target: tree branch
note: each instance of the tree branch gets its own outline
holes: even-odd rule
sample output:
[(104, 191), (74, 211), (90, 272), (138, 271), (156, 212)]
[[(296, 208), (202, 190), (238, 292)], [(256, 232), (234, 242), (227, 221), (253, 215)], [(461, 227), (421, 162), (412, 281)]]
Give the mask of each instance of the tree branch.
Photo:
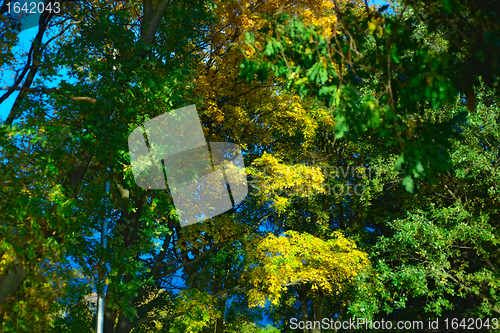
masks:
[[(132, 328), (152, 321), (163, 320), (170, 320), (181, 316), (186, 314), (186, 312), (178, 312), (180, 313), (176, 313), (168, 315), (162, 315), (144, 318), (137, 321), (132, 324)], [(239, 285), (234, 286), (234, 287), (220, 291), (219, 293), (212, 295), (212, 299), (214, 299), (218, 297), (223, 294), (239, 291), (243, 290), (243, 288)]]
[(153, 321), (160, 320), (168, 320), (176, 318), (185, 314), (187, 313), (185, 312), (181, 312), (177, 313), (168, 315), (162, 315), (144, 318), (132, 324), (131, 326), (134, 327)]
[(55, 93), (59, 95), (63, 96), (73, 101), (84, 101), (92, 103), (96, 103), (97, 99), (90, 97), (88, 97), (72, 96), (56, 88), (34, 88), (14, 87), (2, 87), (0, 90), (10, 90), (15, 91), (15, 90), (34, 93)]

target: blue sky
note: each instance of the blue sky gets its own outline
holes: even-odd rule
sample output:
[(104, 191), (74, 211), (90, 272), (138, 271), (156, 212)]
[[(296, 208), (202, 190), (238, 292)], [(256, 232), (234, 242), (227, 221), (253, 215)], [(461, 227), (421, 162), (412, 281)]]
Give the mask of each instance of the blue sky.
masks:
[[(35, 37), (38, 31), (38, 27), (34, 27), (23, 31), (18, 34), (19, 40), (19, 45), (13, 49), (17, 54), (21, 54), (28, 51), (30, 47), (32, 41)], [(0, 105), (0, 117), (2, 121), (5, 120), (19, 92), (15, 92), (5, 101)], [(15, 72), (8, 70), (2, 66), (2, 70), (0, 73), (0, 86), (3, 87), (12, 85), (14, 81), (14, 76)], [(1, 91), (1, 94), (5, 93), (5, 91)]]

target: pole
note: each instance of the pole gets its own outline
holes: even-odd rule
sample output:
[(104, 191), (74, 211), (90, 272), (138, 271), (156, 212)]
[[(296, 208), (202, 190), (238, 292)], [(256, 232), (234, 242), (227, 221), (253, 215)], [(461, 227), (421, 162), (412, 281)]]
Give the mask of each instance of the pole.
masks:
[[(100, 295), (98, 295), (97, 321), (97, 328), (96, 333), (103, 333), (104, 317), (104, 310), (105, 306), (104, 301), (104, 297), (106, 285), (104, 281), (102, 291)], [(108, 248), (107, 247), (107, 241), (106, 237), (107, 233), (107, 220), (108, 219), (104, 218), (103, 225), (103, 230), (101, 236), (101, 243), (104, 249)], [(109, 196), (110, 184), (108, 180), (105, 187), (106, 195), (106, 201)], [(113, 58), (115, 61), (118, 51), (118, 50), (114, 48), (113, 53)], [(109, 120), (113, 120), (113, 116), (111, 115)], [(117, 70), (115, 66), (113, 66), (113, 70)], [(108, 172), (111, 169), (108, 167)]]
[[(104, 284), (102, 292), (98, 295), (97, 318), (97, 328), (96, 332), (99, 333), (103, 333), (104, 315), (104, 297), (103, 297), (105, 290), (105, 284)], [(104, 249), (106, 249), (107, 245), (107, 241), (106, 237), (107, 231), (107, 219), (105, 218), (103, 222), (103, 229), (101, 235), (101, 245), (102, 243)], [(106, 197), (108, 197), (109, 193), (109, 185), (110, 185), (109, 181), (107, 182), (106, 183)]]

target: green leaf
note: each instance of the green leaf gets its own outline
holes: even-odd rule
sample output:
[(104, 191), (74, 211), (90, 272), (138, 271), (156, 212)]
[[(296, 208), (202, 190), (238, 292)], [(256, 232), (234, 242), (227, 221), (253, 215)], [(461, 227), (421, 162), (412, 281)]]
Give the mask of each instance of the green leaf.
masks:
[(403, 178), (402, 183), (402, 184), (408, 192), (413, 192), (414, 188), (414, 182), (413, 178), (409, 175), (407, 175)]
[(404, 153), (401, 153), (398, 157), (395, 162), (395, 166), (396, 170), (401, 170), (402, 166), (402, 164), (403, 164), (405, 160), (404, 155)]

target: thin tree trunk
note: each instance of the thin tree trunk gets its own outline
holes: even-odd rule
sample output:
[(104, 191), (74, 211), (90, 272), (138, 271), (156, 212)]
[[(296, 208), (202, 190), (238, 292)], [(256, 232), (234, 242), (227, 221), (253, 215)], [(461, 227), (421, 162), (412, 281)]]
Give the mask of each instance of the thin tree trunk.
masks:
[[(351, 301), (350, 299), (346, 301), (347, 305), (346, 303), (346, 308), (347, 308), (351, 305)], [(353, 331), (349, 326), (348, 333), (353, 333)]]
[[(123, 310), (120, 310), (118, 322), (115, 331), (115, 333), (128, 333), (132, 330), (132, 325), (129, 317), (125, 314)], [(108, 332), (103, 332), (106, 333)]]
[(111, 306), (112, 302), (113, 293), (110, 292), (110, 289), (108, 289), (108, 292), (105, 298), (104, 316), (103, 331), (105, 333), (113, 333), (116, 316), (116, 310)]
[(221, 295), (219, 301), (219, 309), (221, 312), (221, 317), (217, 319), (216, 324), (216, 329), (215, 333), (223, 333), (224, 329), (224, 316), (228, 293), (225, 293)]
[[(36, 74), (40, 65), (40, 62), (43, 50), (42, 45), (42, 40), (50, 20), (55, 16), (52, 13), (45, 11), (41, 15), (39, 21), (39, 30), (34, 40), (33, 40), (31, 49), (28, 58), (28, 60), (23, 71), (15, 84), (16, 85), (20, 84), (20, 83), (27, 72), (28, 74), (22, 88), (30, 88)], [(19, 115), (19, 107), (22, 101), (26, 97), (26, 92), (21, 91), (18, 95), (4, 123), (9, 126), (11, 126), (13, 122)], [(0, 99), (0, 103), (7, 99), (14, 90), (8, 90)]]
[[(324, 301), (320, 299), (315, 301), (314, 308), (314, 319), (315, 325), (313, 325), (312, 333), (320, 333), (322, 332), (321, 327), (321, 322), (323, 318), (324, 306)], [(318, 321), (320, 324), (318, 327), (316, 324)]]
[[(344, 315), (345, 309), (346, 308), (342, 306), (339, 311), (337, 318), (337, 321), (343, 322), (342, 321)], [(337, 333), (338, 331), (338, 329), (336, 328), (334, 328), (334, 333)]]
[(305, 325), (308, 320), (308, 309), (306, 293), (305, 288), (302, 286), (300, 286), (298, 292), (300, 303), (302, 316), (302, 320), (304, 323), (304, 328), (303, 333), (308, 333), (308, 330)]

